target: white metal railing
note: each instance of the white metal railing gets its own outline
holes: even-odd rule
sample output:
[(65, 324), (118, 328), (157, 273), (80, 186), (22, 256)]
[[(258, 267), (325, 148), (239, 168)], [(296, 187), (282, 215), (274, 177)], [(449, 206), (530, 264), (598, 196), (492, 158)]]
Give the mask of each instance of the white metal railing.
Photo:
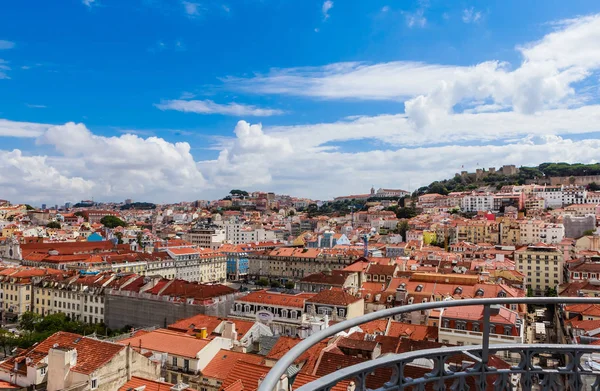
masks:
[[(530, 344), (494, 344), (490, 347), (490, 335), (489, 318), (502, 306), (510, 304), (600, 304), (600, 298), (557, 298), (533, 297), (529, 298), (485, 298), (423, 303), (390, 308), (341, 322), (310, 336), (295, 346), (276, 363), (260, 385), (258, 391), (273, 391), (283, 375), (293, 362), (310, 348), (324, 339), (355, 326), (375, 320), (412, 312), (442, 308), (479, 305), (484, 307), (482, 345), (448, 347), (387, 355), (376, 359), (338, 370), (301, 387), (296, 391), (328, 391), (341, 380), (353, 379), (357, 391), (366, 390), (366, 380), (373, 371), (380, 368), (392, 368), (390, 380), (383, 386), (382, 390), (398, 391), (407, 390), (423, 390), (431, 385), (437, 390), (465, 390), (474, 384), (477, 390), (486, 390), (490, 383), (497, 390), (510, 390), (515, 388), (510, 384), (515, 374), (520, 377), (519, 389), (526, 391), (533, 390), (582, 390), (584, 386), (586, 390), (600, 391), (600, 366), (583, 366), (584, 357), (600, 353), (600, 345)], [(433, 369), (422, 377), (414, 379), (404, 375), (404, 368), (416, 359), (429, 359), (433, 364)], [(488, 365), (490, 353), (503, 352), (521, 357), (518, 364), (506, 369), (498, 369)], [(466, 354), (473, 359), (474, 365), (468, 368), (449, 370), (446, 362), (451, 356), (462, 353)], [(559, 355), (566, 364), (556, 368), (542, 368), (535, 358), (547, 353)]]

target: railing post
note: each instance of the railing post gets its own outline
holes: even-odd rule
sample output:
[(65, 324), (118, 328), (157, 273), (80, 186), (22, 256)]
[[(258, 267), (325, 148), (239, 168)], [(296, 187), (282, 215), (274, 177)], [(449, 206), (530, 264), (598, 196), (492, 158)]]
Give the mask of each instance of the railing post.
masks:
[(482, 368), (488, 364), (489, 354), (489, 343), (490, 327), (489, 323), (490, 323), (491, 310), (490, 305), (484, 305), (484, 309), (483, 313), (484, 321), (483, 328), (482, 352), (481, 356), (482, 362)]

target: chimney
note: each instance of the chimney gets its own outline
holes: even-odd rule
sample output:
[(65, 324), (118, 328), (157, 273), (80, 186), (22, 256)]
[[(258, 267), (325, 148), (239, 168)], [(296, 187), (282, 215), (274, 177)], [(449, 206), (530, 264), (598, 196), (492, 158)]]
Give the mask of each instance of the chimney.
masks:
[(237, 334), (234, 323), (230, 321), (226, 321), (224, 325), (224, 328), (222, 333), (222, 337), (227, 339), (231, 339), (233, 342), (237, 341)]
[[(126, 371), (127, 381), (131, 380), (132, 375), (131, 364), (133, 351), (131, 348), (131, 344), (128, 344), (126, 350)], [(141, 343), (141, 338), (140, 340), (140, 345)]]
[(48, 374), (47, 391), (55, 391), (64, 390), (67, 386), (66, 381), (69, 377), (70, 369), (77, 365), (77, 350), (75, 349), (62, 348), (55, 345), (55, 346), (48, 351)]
[(206, 339), (207, 337), (207, 329), (206, 327), (202, 327), (201, 329), (200, 327), (200, 331), (197, 335), (198, 338), (202, 339)]

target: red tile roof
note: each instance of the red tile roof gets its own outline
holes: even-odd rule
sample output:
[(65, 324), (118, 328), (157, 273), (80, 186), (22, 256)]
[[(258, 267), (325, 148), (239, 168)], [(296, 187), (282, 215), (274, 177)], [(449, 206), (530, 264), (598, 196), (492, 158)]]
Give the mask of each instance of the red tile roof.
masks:
[(265, 376), (271, 368), (265, 366), (238, 361), (233, 367), (224, 381), (222, 385), (222, 389), (226, 389), (230, 386), (239, 381), (242, 383), (242, 388), (238, 385), (232, 389), (248, 391), (253, 391), (258, 388), (259, 380)]
[(16, 357), (13, 357), (0, 364), (1, 367), (10, 371), (14, 370), (15, 361), (23, 360), (30, 357), (32, 365), (36, 365), (48, 355), (49, 350), (55, 346), (60, 348), (73, 349), (77, 349), (77, 362), (75, 366), (71, 368), (72, 371), (85, 374), (89, 374), (100, 368), (120, 352), (125, 347), (121, 345), (89, 338), (76, 334), (61, 331), (52, 335), (37, 345), (25, 351)]
[(412, 340), (416, 340), (420, 341), (427, 340), (437, 340), (438, 334), (438, 328), (436, 327), (414, 324), (409, 324), (395, 321), (391, 321), (388, 331), (386, 335), (391, 336), (408, 338)]
[(202, 371), (202, 376), (217, 379), (223, 381), (227, 378), (230, 372), (238, 361), (254, 364), (262, 364), (264, 360), (264, 357), (252, 354), (230, 351), (221, 349), (207, 365)]
[[(133, 376), (130, 380), (121, 387), (118, 391), (130, 391), (135, 389), (139, 387), (145, 387), (143, 391), (169, 391), (173, 384), (154, 380), (147, 379), (139, 377)], [(185, 391), (194, 391), (190, 388), (186, 388)]]
[(174, 331), (163, 329), (159, 329), (148, 333), (119, 341), (117, 342), (122, 345), (126, 345), (130, 344), (133, 348), (139, 348), (156, 352), (168, 353), (179, 356), (193, 358), (197, 358), (199, 353), (208, 345), (210, 341), (196, 338), (191, 336)]
[(312, 303), (325, 304), (341, 306), (346, 306), (353, 303), (360, 301), (361, 299), (354, 296), (344, 291), (340, 290), (327, 289), (329, 290), (324, 290), (310, 298), (305, 301)]
[(252, 292), (245, 296), (237, 299), (238, 302), (246, 302), (263, 304), (268, 305), (274, 305), (286, 307), (292, 307), (303, 308), (306, 300), (311, 298), (316, 295), (312, 293), (288, 294), (276, 292), (272, 292), (265, 290)]

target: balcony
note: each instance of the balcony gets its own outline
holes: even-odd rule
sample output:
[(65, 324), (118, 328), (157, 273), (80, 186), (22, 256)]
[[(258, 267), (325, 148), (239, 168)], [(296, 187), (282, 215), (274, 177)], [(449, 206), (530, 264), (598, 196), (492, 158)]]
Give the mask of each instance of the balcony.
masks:
[[(378, 319), (392, 317), (410, 312), (452, 307), (480, 305), (484, 306), (481, 345), (457, 346), (413, 351), (396, 354), (388, 354), (372, 360), (337, 370), (294, 390), (299, 391), (329, 391), (341, 381), (348, 380), (355, 391), (368, 390), (367, 381), (376, 370), (389, 374), (389, 380), (378, 389), (382, 391), (423, 391), (427, 390), (446, 391), (521, 390), (525, 391), (538, 390), (585, 390), (600, 391), (600, 365), (592, 359), (600, 359), (600, 345), (534, 344), (507, 343), (490, 338), (489, 319), (499, 307), (511, 304), (551, 304), (556, 305), (579, 304), (600, 304), (600, 298), (501, 298), (456, 300), (408, 305), (382, 310), (336, 324), (303, 340), (278, 361), (260, 385), (258, 391), (273, 391), (283, 375), (292, 363), (308, 349), (324, 339), (355, 326)], [(470, 365), (460, 365), (451, 359), (459, 355), (466, 358)], [(501, 357), (518, 357), (507, 365), (498, 365)], [(421, 366), (419, 372), (413, 370), (415, 365)]]

